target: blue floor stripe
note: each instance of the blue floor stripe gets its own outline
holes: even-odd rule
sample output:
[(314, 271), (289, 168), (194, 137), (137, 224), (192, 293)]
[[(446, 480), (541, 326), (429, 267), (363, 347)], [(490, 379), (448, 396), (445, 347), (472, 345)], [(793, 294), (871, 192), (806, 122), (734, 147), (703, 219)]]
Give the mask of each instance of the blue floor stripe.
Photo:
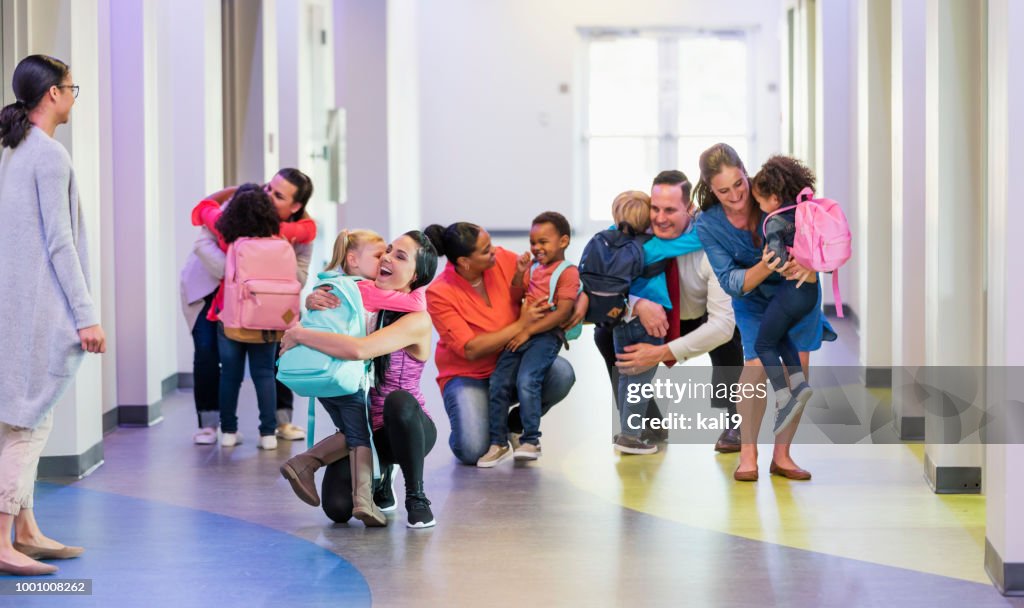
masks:
[(126, 606), (152, 608), (162, 606), (370, 606), (370, 588), (360, 572), (343, 558), (315, 544), (282, 532), (217, 514), (75, 487), (41, 483), (36, 486), (36, 514), (45, 532), (63, 542), (85, 546), (88, 551), (79, 559), (51, 562), (60, 567), (58, 575), (25, 580), (93, 579), (93, 596), (37, 597), (0, 596), (0, 606)]

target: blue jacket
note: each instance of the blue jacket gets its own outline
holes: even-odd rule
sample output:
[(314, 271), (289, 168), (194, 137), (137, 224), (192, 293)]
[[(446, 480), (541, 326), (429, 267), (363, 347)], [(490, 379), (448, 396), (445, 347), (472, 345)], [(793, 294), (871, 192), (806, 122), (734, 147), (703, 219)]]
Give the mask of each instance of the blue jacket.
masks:
[[(691, 223), (690, 228), (680, 236), (670, 240), (654, 237), (648, 240), (643, 246), (645, 257), (644, 264), (649, 265), (664, 260), (687, 254), (702, 249), (701, 242)], [(671, 308), (671, 301), (668, 292), (665, 274), (661, 273), (653, 277), (647, 278), (641, 277), (633, 280), (630, 286), (630, 296), (634, 296), (652, 301), (666, 308)]]

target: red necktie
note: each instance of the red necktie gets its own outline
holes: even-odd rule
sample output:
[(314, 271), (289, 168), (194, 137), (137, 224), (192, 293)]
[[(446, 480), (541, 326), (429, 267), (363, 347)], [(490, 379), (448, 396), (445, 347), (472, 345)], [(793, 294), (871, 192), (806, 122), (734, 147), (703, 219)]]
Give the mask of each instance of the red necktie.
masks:
[[(667, 288), (672, 306), (668, 313), (669, 328), (665, 341), (667, 343), (680, 337), (680, 281), (677, 258), (669, 258), (666, 268), (666, 280)], [(676, 362), (672, 361), (665, 364), (671, 367)]]

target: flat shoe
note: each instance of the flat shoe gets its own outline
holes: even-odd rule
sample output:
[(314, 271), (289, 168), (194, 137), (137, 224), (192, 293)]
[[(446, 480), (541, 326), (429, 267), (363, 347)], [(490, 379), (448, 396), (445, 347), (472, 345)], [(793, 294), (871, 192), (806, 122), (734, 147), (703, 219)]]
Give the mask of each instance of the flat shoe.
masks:
[(747, 482), (754, 482), (758, 481), (759, 473), (757, 469), (750, 471), (741, 471), (740, 472), (738, 468), (734, 473), (734, 478), (736, 481)]
[(84, 552), (84, 548), (72, 546), (63, 546), (59, 549), (51, 549), (15, 542), (13, 545), (14, 549), (33, 559), (40, 560), (63, 559), (69, 559), (78, 557)]
[(780, 476), (793, 480), (810, 480), (812, 477), (810, 472), (799, 468), (795, 469), (785, 469), (779, 466), (772, 460), (770, 467), (770, 474)]
[(0, 572), (18, 576), (35, 576), (52, 574), (58, 571), (57, 567), (49, 564), (35, 563), (24, 566), (17, 566), (0, 560)]

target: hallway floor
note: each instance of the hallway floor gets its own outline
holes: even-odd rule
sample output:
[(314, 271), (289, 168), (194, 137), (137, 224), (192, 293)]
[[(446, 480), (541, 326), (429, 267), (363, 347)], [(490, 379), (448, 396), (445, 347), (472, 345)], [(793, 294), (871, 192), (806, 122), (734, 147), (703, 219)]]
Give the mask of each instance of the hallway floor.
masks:
[[(399, 478), (399, 507), (384, 530), (333, 524), (321, 511), (297, 500), (276, 470), (285, 459), (304, 448), (305, 442), (282, 442), (276, 453), (256, 450), (256, 404), (251, 386), (244, 386), (239, 412), (245, 443), (232, 449), (191, 444), (195, 418), (190, 391), (178, 391), (163, 402), (164, 421), (150, 428), (123, 428), (105, 437), (105, 464), (83, 480), (47, 480), (38, 485), (37, 514), (49, 535), (89, 549), (82, 558), (61, 564), (60, 578), (93, 578), (93, 597), (0, 597), (0, 606), (244, 606), (613, 605), (698, 606), (1024, 606), (1024, 600), (1000, 597), (983, 570), (984, 497), (932, 495), (922, 477), (921, 445), (795, 445), (794, 456), (815, 478), (807, 483), (768, 476), (771, 445), (761, 445), (761, 481), (742, 485), (731, 480), (738, 455), (717, 455), (709, 445), (671, 445), (652, 457), (620, 457), (612, 451), (608, 385), (598, 356), (585, 335), (567, 355), (577, 371), (577, 384), (569, 398), (543, 418), (543, 459), (525, 466), (509, 463), (487, 470), (457, 465), (447, 446), (448, 424), (428, 365), (424, 387), (440, 439), (427, 460), (426, 487), (438, 524), (429, 530), (407, 530)], [(850, 356), (842, 342), (826, 346), (821, 358), (841, 363)], [(317, 435), (325, 434), (329, 423), (321, 411)]]

